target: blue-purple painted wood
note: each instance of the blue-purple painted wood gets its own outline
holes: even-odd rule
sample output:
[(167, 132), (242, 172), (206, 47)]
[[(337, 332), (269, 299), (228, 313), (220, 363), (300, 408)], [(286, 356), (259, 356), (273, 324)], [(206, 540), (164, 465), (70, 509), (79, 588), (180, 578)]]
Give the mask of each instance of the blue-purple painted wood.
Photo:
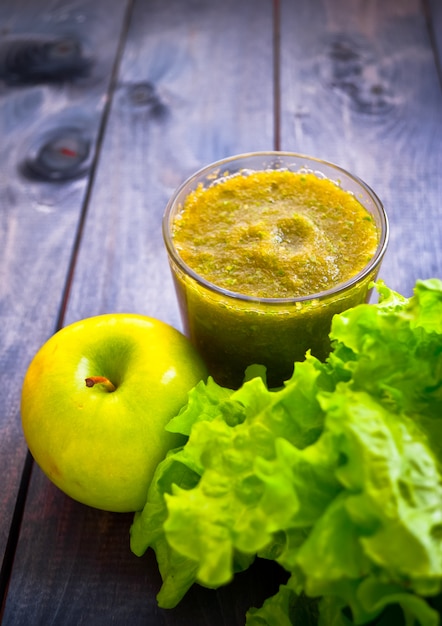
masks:
[[(22, 380), (27, 366), (35, 351), (54, 331), (59, 323), (83, 211), (87, 204), (87, 195), (110, 83), (124, 22), (126, 2), (116, 3), (114, 11), (109, 13), (107, 2), (44, 2), (4, 1), (0, 6), (0, 310), (1, 323), (0, 344), (0, 473), (3, 485), (0, 497), (0, 591), (4, 592), (14, 551), (15, 534), (22, 498), (20, 487), (23, 471), (25, 488), (30, 465), (26, 463), (26, 449), (21, 430), (19, 407)], [(14, 530), (9, 534), (15, 510)]]
[(267, 563), (257, 562), (230, 585), (215, 591), (194, 587), (175, 610), (159, 610), (155, 598), (161, 583), (153, 552), (136, 558), (129, 548), (130, 515), (101, 512), (76, 503), (55, 488), (29, 459), (21, 431), (19, 405), (22, 377), (34, 352), (58, 327), (85, 317), (109, 311), (129, 311), (152, 315), (180, 328), (179, 315), (161, 236), (161, 217), (169, 196), (186, 177), (205, 164), (235, 153), (280, 148), (334, 161), (364, 179), (377, 192), (390, 217), (391, 241), (380, 276), (408, 296), (416, 279), (442, 275), (442, 222), (439, 208), (442, 196), (442, 100), (441, 87), (442, 13), (439, 0), (223, 0), (91, 0), (5, 0), (0, 6), (0, 380), (0, 473), (3, 478), (0, 500), (1, 623), (7, 626), (147, 625), (158, 626), (243, 626), (247, 607), (258, 605), (275, 590), (285, 574)]

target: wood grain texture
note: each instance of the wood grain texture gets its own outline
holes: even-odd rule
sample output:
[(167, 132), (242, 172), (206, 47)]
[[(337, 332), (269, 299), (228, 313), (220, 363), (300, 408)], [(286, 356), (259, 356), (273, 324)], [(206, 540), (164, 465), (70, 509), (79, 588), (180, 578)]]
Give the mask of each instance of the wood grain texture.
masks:
[(67, 315), (67, 321), (108, 311), (133, 311), (157, 317), (180, 327), (178, 312), (161, 234), (161, 219), (168, 200), (176, 187), (200, 167), (231, 154), (273, 147), (272, 20), (271, 5), (265, 0), (236, 3), (232, 0), (220, 3), (205, 1), (183, 3), (177, 0), (166, 3), (158, 1), (136, 3), (129, 39), (122, 62), (121, 72), (94, 188)]
[[(197, 0), (137, 0), (135, 4), (112, 104), (91, 193), (63, 323), (109, 311), (137, 311), (181, 326), (161, 236), (161, 218), (169, 196), (183, 180), (201, 166), (233, 153), (274, 148), (274, 122), (283, 148), (335, 161), (365, 179), (382, 198), (391, 219), (392, 239), (382, 273), (391, 286), (409, 294), (415, 278), (441, 274), (441, 225), (438, 200), (441, 196), (441, 93), (426, 16), (417, 0), (280, 0), (279, 57), (273, 60), (272, 4), (266, 0), (225, 1)], [(243, 626), (246, 609), (272, 594), (283, 576), (276, 567), (259, 562), (228, 586), (215, 591), (194, 587), (175, 610), (159, 610), (155, 598), (161, 582), (152, 552), (138, 559), (129, 550), (129, 529), (133, 516), (104, 513), (75, 503), (51, 485), (38, 468), (34, 467), (2, 625), (73, 626), (81, 625)], [(18, 421), (18, 382), (11, 382), (44, 335), (53, 329), (85, 183), (80, 180), (59, 187), (55, 199), (45, 194), (55, 187), (27, 181), (25, 191), (14, 181), (1, 197), (11, 197), (8, 219), (4, 219), (6, 249), (0, 271), (19, 277), (23, 285), (12, 290), (7, 303), (22, 302), (10, 313), (1, 311), (8, 327), (7, 360), (14, 371), (3, 379), (12, 386), (6, 404), (9, 425)], [(17, 150), (14, 122), (19, 135), (23, 117), (39, 129), (39, 114), (33, 99), (38, 90), (40, 101), (53, 102), (49, 85), (20, 87), (4, 83), (0, 96), (8, 107), (10, 134), (3, 158)], [(116, 25), (123, 12), (120, 2), (50, 4), (53, 22), (63, 22), (63, 15), (86, 15), (86, 5), (92, 16), (88, 40), (92, 45), (96, 26), (103, 42), (117, 42)], [(274, 61), (280, 60), (280, 115), (274, 120)], [(42, 208), (27, 224), (31, 195), (37, 194)], [(103, 101), (90, 100), (86, 112), (101, 119)], [(83, 75), (75, 88), (64, 84), (60, 97), (82, 93), (79, 83), (91, 78)], [(18, 30), (17, 4), (7, 22)], [(22, 29), (27, 32), (41, 11), (36, 10)], [(53, 276), (49, 273), (47, 256), (56, 261)], [(18, 445), (16, 431), (7, 445)], [(4, 93), (22, 97), (11, 103)], [(6, 169), (5, 182), (17, 175)], [(81, 101), (76, 111), (86, 110)]]
[(427, 12), (427, 19), (430, 36), (432, 37), (435, 48), (435, 53), (437, 57), (438, 61), (439, 79), (442, 85), (442, 3), (438, 0), (425, 0), (424, 5), (425, 9)]
[[(103, 312), (128, 310), (152, 315), (179, 326), (178, 312), (161, 236), (161, 220), (169, 195), (187, 176), (204, 164), (234, 153), (273, 147), (273, 113), (272, 6), (265, 0), (212, 2), (208, 1), (157, 0), (136, 2), (91, 197), (64, 323)], [(113, 515), (91, 510), (76, 503), (55, 490), (36, 467), (33, 475), (4, 616), (5, 625), (24, 624), (32, 615), (33, 624), (147, 624), (231, 626), (243, 623), (247, 607), (264, 601), (270, 586), (279, 583), (272, 568), (258, 565), (232, 585), (216, 592), (195, 588), (175, 611), (159, 611), (155, 598), (160, 583), (153, 554), (140, 559), (131, 554), (129, 544), (130, 516)]]
[(278, 585), (284, 578), (278, 567), (271, 563), (257, 562), (251, 570), (242, 574), (229, 586), (213, 591), (195, 586), (175, 610), (159, 610), (155, 597), (161, 583), (154, 554), (150, 551), (140, 558), (130, 553), (128, 532), (132, 519), (132, 515), (106, 513), (83, 506), (67, 498), (46, 480), (36, 467), (33, 493), (20, 541), (25, 550), (19, 550), (16, 568), (6, 605), (2, 624), (26, 626), (80, 626), (134, 625), (165, 626), (231, 626), (243, 624), (245, 612), (250, 606), (262, 603), (269, 593), (276, 592)]
[[(74, 130), (89, 140), (90, 161), (95, 150), (95, 144), (124, 12), (124, 2), (109, 16), (104, 2), (95, 2), (93, 10), (84, 2), (2, 2), (0, 9), (0, 195), (0, 375), (1, 379), (0, 410), (0, 473), (2, 480), (0, 503), (0, 559), (3, 559), (26, 453), (20, 422), (19, 407), (21, 385), (26, 368), (36, 350), (55, 330), (88, 180), (86, 171), (77, 177), (61, 180), (49, 179), (56, 170), (47, 169), (47, 179), (37, 169), (39, 150), (60, 133)], [(94, 49), (94, 38), (103, 45)], [(111, 35), (109, 41), (103, 37), (105, 33)]]
[(391, 225), (390, 243), (380, 274), (392, 288), (410, 296), (416, 279), (442, 275), (440, 199), (442, 191), (441, 169), (442, 165), (442, 98), (434, 57), (425, 17), (419, 0), (390, 1), (307, 0), (294, 3), (283, 1), (281, 11), (282, 79), (282, 127), (283, 147), (333, 161), (365, 180), (376, 192), (385, 206)]

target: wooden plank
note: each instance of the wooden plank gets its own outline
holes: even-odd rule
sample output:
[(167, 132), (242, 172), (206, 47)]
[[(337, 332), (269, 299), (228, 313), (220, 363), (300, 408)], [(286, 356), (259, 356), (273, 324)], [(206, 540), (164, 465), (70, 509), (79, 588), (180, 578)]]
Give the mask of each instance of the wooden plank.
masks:
[[(221, 3), (184, 1), (140, 0), (136, 4), (89, 208), (65, 320), (69, 321), (108, 311), (135, 311), (155, 316), (179, 326), (177, 307), (161, 238), (161, 217), (169, 195), (185, 177), (207, 162), (238, 152), (273, 147), (272, 8), (268, 0), (227, 0)], [(269, 589), (269, 576), (277, 585), (278, 577), (258, 566), (231, 586), (215, 592), (194, 588), (177, 610), (163, 611), (156, 606), (155, 594), (159, 588), (158, 574), (152, 553), (140, 559), (130, 553), (128, 532), (132, 516), (103, 513), (77, 504), (55, 489), (36, 467), (33, 476), (3, 620), (9, 626), (28, 622), (49, 624), (157, 624), (228, 625), (243, 624), (246, 608), (263, 600)]]
[(425, 0), (424, 5), (427, 12), (427, 17), (428, 27), (435, 47), (435, 51), (438, 61), (439, 78), (442, 82), (442, 3), (438, 0)]
[(440, 215), (442, 148), (442, 98), (433, 51), (421, 2), (417, 0), (324, 0), (316, 2), (281, 0), (282, 84), (281, 109), (283, 148), (334, 161), (363, 179), (378, 193), (389, 215), (391, 227), (390, 245), (380, 274), (391, 287), (409, 296), (416, 279), (442, 275), (442, 229)]
[[(14, 546), (8, 537), (26, 455), (26, 448), (20, 425), (19, 404), (22, 379), (29, 361), (39, 346), (55, 329), (81, 214), (107, 90), (115, 56), (124, 12), (124, 2), (110, 15), (105, 1), (95, 3), (92, 9), (87, 2), (14, 0), (0, 4), (0, 169), (0, 312), (2, 323), (0, 338), (0, 473), (3, 485), (0, 498), (0, 560), (8, 552), (0, 577), (0, 597), (4, 590)], [(73, 150), (83, 150), (76, 169), (72, 166)]]
[[(179, 327), (180, 323), (161, 234), (161, 219), (168, 199), (177, 186), (203, 165), (236, 153), (273, 148), (273, 112), (271, 7), (264, 0), (243, 2), (239, 7), (232, 0), (222, 3), (173, 1), (166, 4), (157, 0), (146, 4), (137, 3), (130, 39), (123, 60), (113, 113), (104, 145), (97, 185), (91, 201), (92, 209), (87, 224), (66, 321), (70, 322), (85, 316), (108, 311), (135, 311), (155, 316)], [(97, 242), (101, 242), (99, 254), (90, 254)], [(95, 280), (90, 280), (91, 263), (95, 270)]]

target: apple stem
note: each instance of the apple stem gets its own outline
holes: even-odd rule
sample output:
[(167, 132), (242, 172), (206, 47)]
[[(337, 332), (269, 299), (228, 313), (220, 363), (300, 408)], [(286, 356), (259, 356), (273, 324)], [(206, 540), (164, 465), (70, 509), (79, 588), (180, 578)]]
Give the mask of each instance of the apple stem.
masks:
[(92, 387), (98, 384), (103, 385), (108, 392), (112, 392), (116, 390), (115, 385), (107, 378), (103, 376), (92, 376), (85, 379), (86, 387)]

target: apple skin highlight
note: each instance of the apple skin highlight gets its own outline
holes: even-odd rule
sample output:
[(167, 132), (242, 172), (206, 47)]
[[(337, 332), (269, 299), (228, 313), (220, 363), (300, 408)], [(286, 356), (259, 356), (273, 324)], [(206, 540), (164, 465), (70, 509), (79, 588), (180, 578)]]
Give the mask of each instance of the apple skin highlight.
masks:
[(92, 507), (115, 512), (130, 512), (142, 509), (146, 500), (147, 491), (157, 465), (171, 449), (183, 443), (183, 438), (165, 430), (166, 423), (186, 404), (188, 393), (199, 381), (207, 377), (206, 367), (190, 341), (179, 331), (159, 320), (135, 314), (118, 313), (97, 316), (78, 321), (58, 331), (40, 348), (29, 365), (22, 387), (21, 408), (23, 432), (32, 456), (49, 479), (70, 497)]

